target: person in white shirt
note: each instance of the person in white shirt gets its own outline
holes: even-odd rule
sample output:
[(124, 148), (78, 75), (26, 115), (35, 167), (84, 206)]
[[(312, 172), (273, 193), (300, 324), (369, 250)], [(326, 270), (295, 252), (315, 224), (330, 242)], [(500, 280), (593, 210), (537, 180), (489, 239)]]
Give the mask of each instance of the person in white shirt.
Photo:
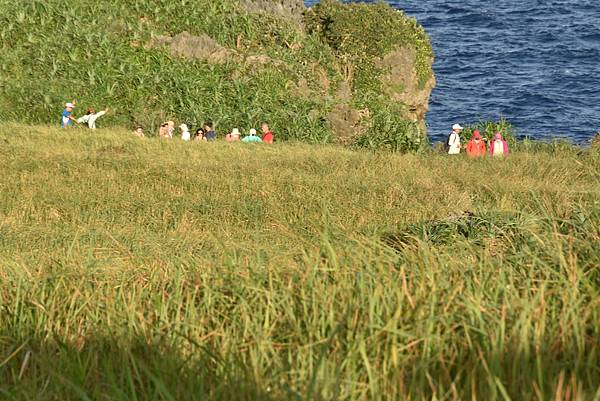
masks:
[(78, 119), (77, 118), (77, 123), (81, 124), (83, 123), (87, 125), (89, 129), (96, 129), (96, 120), (100, 117), (104, 115), (108, 112), (108, 109), (95, 113), (94, 109), (92, 108), (88, 108), (86, 114)]
[(182, 140), (185, 141), (190, 141), (191, 137), (188, 126), (185, 124), (181, 124), (179, 128), (180, 128), (182, 132), (181, 137)]
[(459, 124), (454, 124), (452, 128), (452, 132), (448, 138), (448, 142), (447, 144), (448, 150), (448, 154), (453, 155), (460, 154), (461, 150), (461, 140), (460, 135), (464, 128)]

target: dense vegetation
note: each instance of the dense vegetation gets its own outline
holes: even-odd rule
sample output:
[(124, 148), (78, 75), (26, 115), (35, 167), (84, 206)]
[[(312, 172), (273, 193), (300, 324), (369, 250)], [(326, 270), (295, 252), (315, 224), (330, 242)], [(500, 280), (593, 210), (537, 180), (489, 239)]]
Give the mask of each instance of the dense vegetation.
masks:
[(516, 150), (507, 160), (473, 160), (435, 155), (393, 155), (348, 151), (336, 146), (212, 144), (138, 140), (129, 132), (63, 130), (4, 124), (0, 128), (0, 310), (0, 398), (8, 400), (468, 400), (598, 400), (600, 396), (600, 206), (600, 151), (538, 145), (535, 151)]
[[(0, 8), (0, 120), (46, 124), (58, 122), (61, 108), (67, 100), (78, 99), (80, 106), (109, 107), (114, 111), (104, 120), (105, 126), (132, 126), (140, 123), (152, 132), (161, 121), (173, 119), (196, 126), (210, 118), (223, 130), (238, 126), (247, 129), (269, 119), (281, 138), (315, 142), (335, 141), (339, 135), (351, 137), (346, 144), (414, 151), (424, 143), (422, 125), (410, 118), (404, 105), (392, 99), (383, 92), (380, 78), (385, 71), (374, 66), (372, 60), (401, 45), (416, 49), (415, 67), (421, 80), (431, 79), (431, 45), (423, 29), (413, 20), (383, 4), (368, 6), (327, 1), (306, 17), (258, 11), (247, 6), (253, 0), (191, 1), (143, 1), (75, 0), (67, 3), (56, 0), (18, 2), (1, 0)], [(218, 48), (219, 57), (188, 57), (175, 54), (166, 46), (151, 46), (155, 38), (176, 36), (184, 32), (213, 41), (208, 47)], [(349, 124), (346, 132), (332, 128), (331, 114), (340, 103), (347, 104), (348, 113), (363, 111), (362, 118)], [(340, 87), (349, 83), (352, 91), (350, 99), (339, 99)], [(367, 53), (371, 58), (365, 63)]]

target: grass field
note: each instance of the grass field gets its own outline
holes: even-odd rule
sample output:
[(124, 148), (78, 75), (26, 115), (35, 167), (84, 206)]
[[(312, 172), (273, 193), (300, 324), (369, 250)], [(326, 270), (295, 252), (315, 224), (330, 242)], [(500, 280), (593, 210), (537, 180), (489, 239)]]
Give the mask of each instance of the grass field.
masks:
[(600, 400), (600, 153), (563, 147), (539, 146), (513, 153), (508, 159), (475, 161), (434, 154), (402, 155), (349, 151), (336, 146), (211, 144), (138, 140), (128, 132), (69, 130), (0, 124), (0, 355), (0, 400), (330, 400)]

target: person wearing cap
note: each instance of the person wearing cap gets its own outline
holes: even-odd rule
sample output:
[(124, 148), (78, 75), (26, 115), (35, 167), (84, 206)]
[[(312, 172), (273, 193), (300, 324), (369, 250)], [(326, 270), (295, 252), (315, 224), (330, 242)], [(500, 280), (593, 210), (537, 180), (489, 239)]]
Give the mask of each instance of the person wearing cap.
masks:
[(461, 148), (461, 141), (460, 134), (464, 128), (459, 124), (454, 124), (452, 127), (452, 133), (449, 135), (447, 143), (448, 150), (448, 154), (453, 155), (460, 154)]
[(231, 133), (230, 133), (225, 136), (225, 140), (228, 142), (235, 142), (240, 141), (240, 136), (241, 136), (240, 132), (238, 128), (234, 128)]
[(484, 157), (487, 151), (485, 142), (484, 142), (482, 137), (479, 131), (475, 130), (471, 139), (467, 144), (466, 148), (466, 152), (469, 157), (476, 158)]
[(272, 144), (274, 141), (274, 135), (271, 131), (268, 124), (264, 121), (261, 125), (261, 129), (263, 133), (262, 141), (268, 144)]
[(490, 155), (494, 157), (503, 157), (509, 154), (508, 144), (502, 137), (501, 133), (497, 132), (493, 140), (490, 145)]
[(261, 138), (257, 136), (257, 132), (256, 129), (252, 128), (249, 133), (249, 135), (243, 138), (242, 141), (242, 142), (247, 143), (259, 143), (263, 142)]
[(75, 123), (78, 121), (72, 116), (73, 109), (74, 111), (75, 105), (70, 102), (65, 104), (65, 108), (62, 113), (61, 118), (61, 128), (65, 128), (70, 127)]
[(181, 135), (181, 139), (184, 141), (190, 141), (191, 137), (187, 124), (183, 123), (179, 127), (182, 133)]
[(97, 113), (96, 114), (94, 109), (90, 107), (89, 109), (88, 107), (86, 114), (78, 119), (77, 118), (77, 123), (81, 124), (85, 124), (87, 125), (89, 129), (94, 129), (95, 131), (96, 127), (95, 123), (98, 118), (104, 115), (108, 112), (108, 109), (106, 109)]

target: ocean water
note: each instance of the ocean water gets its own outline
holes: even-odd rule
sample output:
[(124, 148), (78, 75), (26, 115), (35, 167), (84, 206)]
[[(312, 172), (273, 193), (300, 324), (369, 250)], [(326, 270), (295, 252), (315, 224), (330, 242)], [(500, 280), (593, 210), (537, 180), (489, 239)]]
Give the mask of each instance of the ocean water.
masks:
[[(415, 17), (426, 29), (431, 37), (436, 57), (434, 68), (437, 79), (437, 86), (432, 95), (427, 121), (432, 140), (443, 138), (454, 122), (469, 124), (483, 120), (505, 118), (515, 125), (518, 135), (540, 139), (567, 138), (576, 143), (585, 143), (600, 130), (600, 1), (596, 0), (395, 0), (388, 3)], [(308, 6), (316, 1), (307, 1)]]

